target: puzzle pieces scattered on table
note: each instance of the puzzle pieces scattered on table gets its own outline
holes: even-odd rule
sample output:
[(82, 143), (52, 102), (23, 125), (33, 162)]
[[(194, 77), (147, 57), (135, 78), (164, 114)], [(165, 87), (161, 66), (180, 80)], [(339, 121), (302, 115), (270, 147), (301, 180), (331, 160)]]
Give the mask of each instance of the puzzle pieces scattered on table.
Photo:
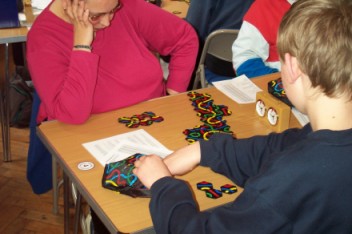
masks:
[(143, 113), (138, 115), (134, 115), (130, 117), (122, 117), (118, 118), (118, 122), (120, 123), (124, 123), (127, 127), (132, 128), (136, 128), (140, 126), (148, 126), (155, 122), (161, 122), (164, 120), (163, 117), (159, 116), (156, 116), (155, 113), (151, 112), (143, 112)]
[(137, 177), (132, 171), (134, 168), (134, 163), (136, 160), (145, 155), (137, 153), (137, 154), (132, 155), (125, 159), (115, 162), (110, 163), (105, 165), (104, 172), (102, 180), (102, 186), (108, 189), (119, 192), (122, 194), (128, 195), (132, 197), (150, 197), (151, 195), (150, 191), (143, 185)]
[(231, 194), (235, 193), (237, 192), (237, 188), (235, 185), (227, 184), (223, 185), (220, 190), (216, 189), (213, 188), (213, 184), (209, 182), (205, 181), (203, 181), (198, 183), (197, 184), (197, 189), (205, 192), (205, 193), (208, 198), (217, 199), (221, 197), (222, 197), (222, 193)]
[(186, 139), (189, 143), (193, 143), (201, 139), (208, 140), (212, 134), (222, 132), (231, 134), (234, 133), (230, 130), (230, 126), (225, 123), (227, 122), (221, 118), (224, 116), (228, 116), (232, 114), (228, 107), (224, 105), (215, 105), (211, 96), (212, 95), (199, 93), (192, 91), (187, 94), (189, 96), (195, 111), (198, 112), (197, 115), (204, 124), (191, 129), (187, 129), (182, 132), (186, 135)]

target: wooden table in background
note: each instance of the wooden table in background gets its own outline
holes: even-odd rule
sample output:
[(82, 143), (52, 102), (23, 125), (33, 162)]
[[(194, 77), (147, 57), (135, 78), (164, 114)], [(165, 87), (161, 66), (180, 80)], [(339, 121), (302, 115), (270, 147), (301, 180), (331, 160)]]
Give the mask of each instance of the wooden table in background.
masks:
[[(5, 162), (11, 161), (10, 136), (10, 116), (9, 103), (10, 105), (9, 94), (9, 83), (10, 79), (9, 68), (9, 44), (21, 42), (25, 42), (27, 39), (28, 27), (20, 27), (17, 28), (0, 29), (0, 45), (5, 45), (5, 74), (0, 83), (2, 86), (0, 92), (0, 116), (2, 132), (3, 158)], [(23, 9), (26, 16), (26, 25), (31, 25), (35, 18), (32, 11), (32, 7), (27, 6)]]
[(173, 14), (174, 14), (183, 19), (186, 17), (189, 6), (189, 5), (186, 1), (180, 0), (162, 0), (162, 3), (161, 8)]
[[(78, 190), (111, 232), (135, 233), (150, 232), (153, 228), (148, 206), (150, 199), (146, 198), (133, 198), (113, 192), (102, 187), (103, 166), (81, 145), (85, 143), (135, 130), (127, 128), (124, 124), (118, 123), (117, 118), (125, 116), (130, 116), (148, 111), (152, 111), (157, 115), (164, 117), (164, 121), (144, 127), (138, 127), (144, 129), (169, 149), (175, 150), (188, 144), (182, 131), (202, 124), (196, 114), (186, 93), (164, 97), (148, 101), (129, 107), (105, 113), (94, 115), (85, 123), (81, 125), (70, 125), (55, 121), (44, 122), (38, 129), (38, 134), (57, 160), (67, 176), (76, 184)], [(232, 112), (231, 116), (224, 117), (231, 129), (235, 133), (237, 138), (244, 138), (259, 134), (268, 134), (271, 130), (260, 121), (255, 112), (255, 104), (238, 104), (213, 87), (195, 91), (202, 93), (207, 93), (213, 96), (214, 104), (221, 105), (227, 105)], [(238, 193), (224, 196), (220, 199), (210, 199), (205, 197), (204, 193), (196, 189), (196, 184), (204, 180), (211, 181), (216, 188), (224, 184), (233, 182), (223, 176), (213, 172), (208, 168), (199, 166), (195, 170), (180, 178), (189, 182), (201, 210), (211, 209), (233, 201), (241, 192), (240, 187)], [(277, 78), (281, 74), (277, 73), (252, 80), (265, 91), (268, 81)], [(96, 164), (93, 169), (86, 171), (78, 170), (77, 165), (81, 162), (88, 162)], [(290, 127), (301, 127), (295, 117), (291, 114)]]

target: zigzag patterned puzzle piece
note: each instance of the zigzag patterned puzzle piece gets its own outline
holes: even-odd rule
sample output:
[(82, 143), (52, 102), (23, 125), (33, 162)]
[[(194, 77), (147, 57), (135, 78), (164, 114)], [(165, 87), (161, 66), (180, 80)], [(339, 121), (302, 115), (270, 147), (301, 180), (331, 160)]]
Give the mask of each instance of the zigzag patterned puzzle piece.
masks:
[(131, 117), (122, 117), (118, 118), (118, 122), (121, 123), (125, 123), (126, 127), (132, 128), (136, 128), (140, 126), (148, 126), (155, 122), (161, 122), (164, 120), (163, 117), (159, 116), (156, 116), (155, 113), (151, 112), (143, 112), (142, 114), (138, 115), (134, 115)]
[(230, 126), (225, 123), (227, 122), (221, 118), (224, 116), (228, 116), (232, 114), (232, 112), (228, 110), (228, 107), (224, 105), (214, 105), (213, 100), (209, 94), (203, 94), (192, 91), (190, 92), (188, 92), (188, 96), (189, 96), (195, 111), (198, 112), (197, 115), (204, 124), (191, 129), (187, 129), (182, 132), (186, 135), (186, 140), (191, 144), (201, 139), (208, 140), (210, 136), (216, 133), (222, 132), (229, 133), (233, 133), (230, 130)]

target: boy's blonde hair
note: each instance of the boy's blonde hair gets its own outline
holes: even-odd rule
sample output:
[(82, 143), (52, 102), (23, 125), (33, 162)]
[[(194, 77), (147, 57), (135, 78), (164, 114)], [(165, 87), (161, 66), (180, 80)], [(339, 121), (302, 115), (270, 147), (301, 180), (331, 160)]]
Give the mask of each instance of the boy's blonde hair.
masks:
[(279, 28), (278, 39), (277, 43), (280, 59), (284, 62), (284, 54), (287, 53), (297, 58), (301, 69), (310, 79), (313, 87), (319, 87), (328, 97), (338, 97), (342, 95), (347, 95), (348, 100), (352, 100), (352, 0), (298, 0), (284, 16)]

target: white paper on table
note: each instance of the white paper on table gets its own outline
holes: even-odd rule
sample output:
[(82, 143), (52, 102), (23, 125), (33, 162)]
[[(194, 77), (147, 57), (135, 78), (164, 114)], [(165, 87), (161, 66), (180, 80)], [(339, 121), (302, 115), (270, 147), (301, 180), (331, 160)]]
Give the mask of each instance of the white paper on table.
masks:
[[(135, 153), (150, 154), (156, 154), (160, 156), (164, 157), (172, 152), (163, 145), (143, 129), (117, 135), (110, 137), (82, 144), (84, 148), (96, 158), (103, 166), (109, 161), (109, 162), (121, 160)], [(142, 152), (143, 149), (146, 152)]]
[(159, 148), (147, 146), (146, 145), (132, 144), (131, 142), (123, 140), (123, 141), (108, 153), (104, 158), (105, 158), (104, 162), (99, 162), (103, 165), (104, 165), (108, 163), (119, 161), (124, 159), (134, 154), (138, 153), (147, 154), (145, 155), (153, 154), (157, 155), (163, 158), (172, 153), (173, 151), (170, 150), (166, 148)]
[(256, 100), (256, 93), (262, 91), (258, 86), (257, 86), (249, 79), (244, 75), (241, 75), (241, 76), (228, 80), (213, 82), (213, 85), (219, 90), (236, 102), (241, 104), (250, 103), (254, 103)]
[(295, 108), (293, 106), (292, 111), (292, 112), (302, 126), (304, 126), (308, 123), (310, 122), (308, 116), (302, 113)]

